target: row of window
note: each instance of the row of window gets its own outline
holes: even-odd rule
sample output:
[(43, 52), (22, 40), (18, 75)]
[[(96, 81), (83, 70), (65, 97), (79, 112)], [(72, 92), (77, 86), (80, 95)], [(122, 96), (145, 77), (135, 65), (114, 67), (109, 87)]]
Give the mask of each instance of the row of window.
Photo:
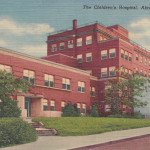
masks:
[(121, 58), (125, 59), (126, 60), (130, 60), (128, 61), (132, 62), (132, 54), (122, 49), (121, 50)]
[[(92, 36), (87, 36), (86, 39), (86, 45), (92, 44)], [(59, 44), (59, 50), (64, 50), (66, 46), (65, 43), (66, 42), (62, 42), (60, 43)], [(53, 52), (57, 51), (57, 44), (52, 44), (51, 49), (52, 53)], [(82, 46), (82, 38), (78, 38), (76, 42), (77, 42), (77, 47)], [(68, 48), (73, 48), (73, 43), (74, 41), (73, 40), (69, 40), (68, 43)]]
[[(122, 49), (121, 50), (121, 58), (125, 59), (126, 60), (130, 60), (128, 61), (132, 62), (132, 54)], [(140, 62), (145, 64), (146, 66), (148, 63), (146, 57), (145, 59), (141, 56), (139, 60), (139, 56), (140, 55), (136, 54), (136, 61), (140, 61)], [(150, 59), (149, 61), (149, 67), (150, 65)]]
[[(30, 83), (34, 84), (35, 82), (35, 72), (30, 70), (24, 70), (23, 73), (23, 78), (30, 82)], [(44, 76), (45, 86), (50, 87), (54, 87), (54, 75), (44, 74)], [(71, 86), (70, 79), (66, 78), (62, 78), (62, 89), (67, 90), (71, 90)], [(8, 73), (12, 73), (12, 67), (10, 66), (0, 64), (0, 70), (2, 71), (6, 71)], [(78, 82), (78, 92), (83, 93), (85, 93), (85, 82), (79, 81)]]
[[(50, 110), (51, 111), (55, 111), (55, 106), (56, 108), (55, 104), (55, 100), (51, 100), (50, 103), (50, 108), (49, 110), (48, 106), (49, 108), (48, 101), (49, 100), (43, 99), (43, 110), (45, 111)], [(82, 112), (85, 113), (86, 113), (86, 104), (82, 104)], [(77, 106), (78, 112), (81, 112), (81, 103), (77, 103)], [(61, 103), (61, 110), (62, 108), (62, 111), (65, 106), (66, 104), (63, 100)]]
[[(115, 58), (116, 56), (116, 49), (112, 48), (114, 49), (110, 49), (109, 52), (109, 58)], [(101, 53), (101, 60), (107, 59), (107, 50), (102, 50)], [(88, 62), (92, 61), (92, 53), (86, 53), (86, 62)], [(77, 57), (78, 63), (82, 63), (83, 61), (82, 54), (81, 54), (77, 55)]]
[[(145, 57), (145, 61), (141, 55), (140, 59), (139, 60), (139, 56), (140, 55), (136, 54), (136, 61), (140, 61), (142, 64), (144, 62), (146, 66), (148, 63), (146, 58)], [(150, 65), (150, 59), (149, 61), (149, 67)]]
[[(125, 75), (127, 77), (131, 78), (133, 73), (132, 71), (126, 68), (122, 67), (121, 68), (121, 75)], [(149, 74), (145, 71), (145, 72), (141, 69), (136, 68), (136, 74), (138, 74), (145, 77), (149, 77), (150, 79), (150, 71)]]
[[(115, 68), (116, 70), (115, 66), (111, 66), (113, 67), (109, 67), (109, 76), (115, 76)], [(107, 73), (107, 68), (101, 68), (101, 77), (107, 77), (108, 76)]]

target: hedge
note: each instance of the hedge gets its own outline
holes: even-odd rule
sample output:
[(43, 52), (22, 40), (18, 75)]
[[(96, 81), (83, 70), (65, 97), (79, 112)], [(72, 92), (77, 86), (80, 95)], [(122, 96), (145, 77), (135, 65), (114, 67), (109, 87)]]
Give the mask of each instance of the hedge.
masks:
[(37, 134), (35, 130), (31, 125), (24, 121), (20, 118), (0, 118), (0, 147), (10, 146), (11, 145), (22, 144), (32, 142), (37, 140)]

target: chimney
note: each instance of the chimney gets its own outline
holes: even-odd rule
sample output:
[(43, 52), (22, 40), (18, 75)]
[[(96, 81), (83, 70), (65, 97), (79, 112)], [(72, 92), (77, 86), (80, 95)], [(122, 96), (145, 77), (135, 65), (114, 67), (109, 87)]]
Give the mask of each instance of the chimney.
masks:
[(77, 29), (77, 20), (75, 18), (73, 21), (73, 29)]

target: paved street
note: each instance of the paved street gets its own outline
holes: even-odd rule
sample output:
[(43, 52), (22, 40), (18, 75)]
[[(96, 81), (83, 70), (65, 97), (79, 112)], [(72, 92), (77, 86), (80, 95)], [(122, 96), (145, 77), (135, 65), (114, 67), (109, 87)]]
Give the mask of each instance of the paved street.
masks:
[[(39, 137), (37, 141), (32, 143), (25, 144), (11, 147), (3, 148), (0, 149), (3, 150), (65, 150), (77, 148), (82, 147), (99, 144), (110, 142), (133, 137), (150, 134), (150, 127), (145, 127), (147, 128), (131, 129), (132, 130), (114, 131), (100, 134), (85, 136), (70, 136), (66, 137), (54, 136), (47, 136)], [(126, 145), (126, 143), (122, 144), (125, 145)], [(147, 143), (146, 144), (144, 143), (143, 145), (146, 145)], [(146, 149), (141, 149), (144, 150), (148, 150)], [(134, 142), (135, 144), (137, 143), (135, 142)], [(146, 140), (148, 140), (150, 141), (149, 139)], [(122, 149), (117, 149), (120, 150)], [(128, 150), (130, 149), (125, 149)], [(121, 143), (120, 145), (122, 145)], [(113, 150), (112, 148), (111, 150)], [(115, 150), (117, 150), (116, 148)], [(136, 148), (135, 150), (137, 150)]]
[(73, 149), (71, 150), (150, 150), (150, 134), (148, 135), (147, 135), (136, 137), (126, 139), (117, 141), (109, 142), (103, 144), (99, 144), (90, 146), (84, 147)]

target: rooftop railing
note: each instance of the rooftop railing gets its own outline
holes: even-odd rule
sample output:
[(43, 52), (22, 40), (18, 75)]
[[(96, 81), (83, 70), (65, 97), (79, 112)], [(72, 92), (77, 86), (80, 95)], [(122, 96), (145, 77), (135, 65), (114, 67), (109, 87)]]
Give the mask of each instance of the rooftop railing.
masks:
[[(78, 25), (77, 28), (79, 28), (91, 25), (96, 24), (98, 24), (104, 27), (107, 27), (105, 25), (97, 21), (92, 21), (94, 22), (90, 22)], [(49, 33), (48, 32), (48, 36), (61, 33), (64, 32), (70, 31), (73, 30), (73, 27), (68, 27), (67, 29), (63, 29), (63, 30), (56, 31)], [(129, 40), (130, 42), (135, 45), (149, 52), (150, 52), (150, 50), (146, 48), (141, 45), (130, 39)]]

